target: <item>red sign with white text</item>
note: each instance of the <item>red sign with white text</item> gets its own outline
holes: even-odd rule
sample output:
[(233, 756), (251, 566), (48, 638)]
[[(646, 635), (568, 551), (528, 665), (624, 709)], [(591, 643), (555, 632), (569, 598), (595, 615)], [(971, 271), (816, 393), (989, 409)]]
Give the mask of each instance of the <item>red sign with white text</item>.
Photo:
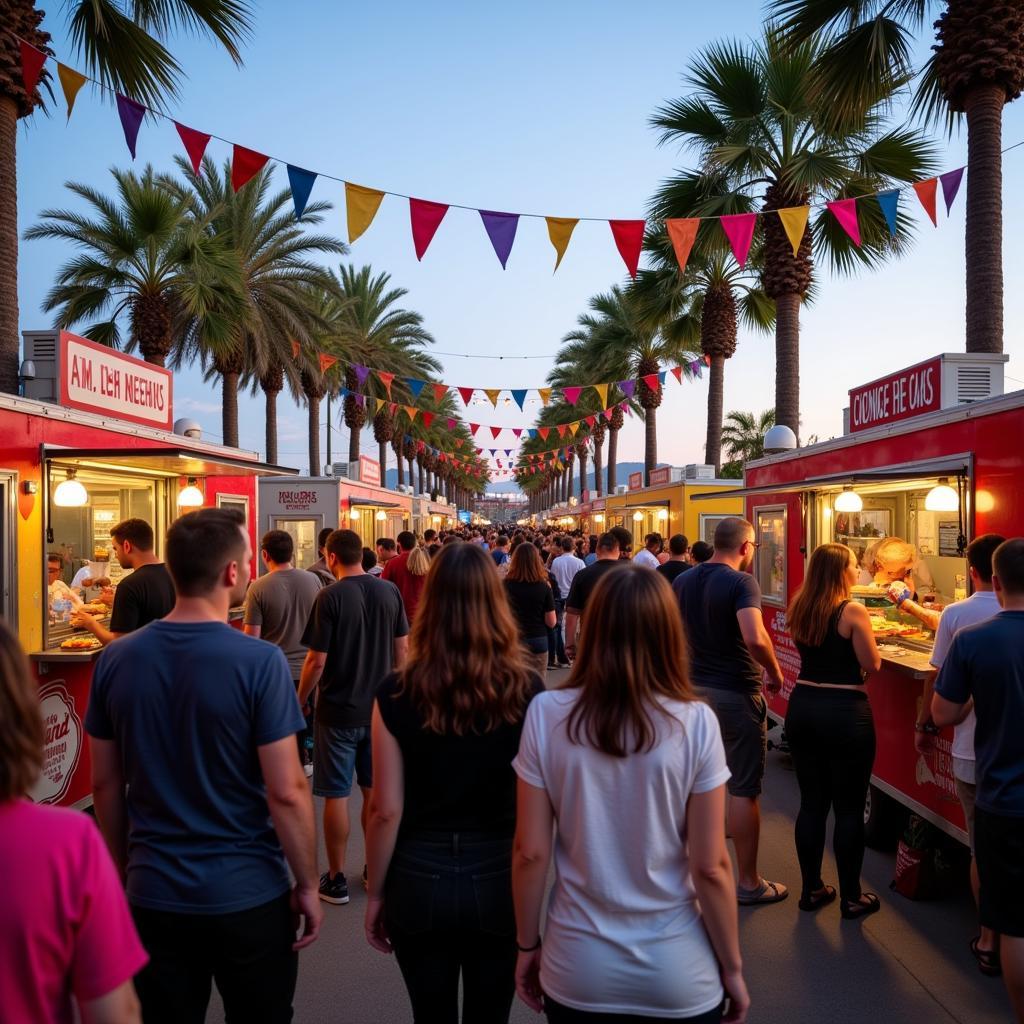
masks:
[(641, 489), (643, 486), (643, 472), (634, 472), (629, 474), (628, 481), (628, 490), (634, 490)]
[(849, 391), (849, 425), (851, 433), (933, 412), (941, 409), (941, 359), (937, 357)]
[(671, 467), (666, 466), (651, 470), (650, 476), (650, 486), (657, 486), (667, 484), (671, 482)]
[(380, 465), (378, 461), (361, 454), (359, 460), (359, 480), (363, 483), (375, 486), (380, 486), (381, 482)]
[(65, 406), (166, 430), (172, 429), (172, 372), (65, 331), (60, 331), (60, 403)]

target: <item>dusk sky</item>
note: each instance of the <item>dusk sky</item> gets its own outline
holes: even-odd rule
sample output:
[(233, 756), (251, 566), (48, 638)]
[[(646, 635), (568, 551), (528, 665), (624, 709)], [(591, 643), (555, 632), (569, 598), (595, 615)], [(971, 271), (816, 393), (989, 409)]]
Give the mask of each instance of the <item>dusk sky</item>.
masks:
[[(640, 218), (657, 183), (688, 160), (672, 147), (660, 147), (647, 121), (657, 106), (683, 92), (681, 76), (691, 55), (714, 38), (759, 34), (762, 5), (728, 0), (709, 5), (675, 2), (470, 4), (264, 2), (240, 70), (210, 42), (184, 37), (171, 46), (189, 77), (169, 112), (179, 121), (304, 167), (373, 187), (486, 209), (558, 216)], [(443, 380), (452, 385), (512, 388), (543, 386), (554, 354), (591, 295), (625, 279), (607, 223), (580, 223), (557, 274), (544, 220), (521, 219), (508, 267), (502, 271), (476, 212), (450, 209), (422, 263), (414, 258), (407, 202), (388, 196), (374, 222), (345, 259), (390, 273), (434, 336), (444, 367)], [(918, 242), (903, 260), (853, 278), (835, 279), (819, 269), (819, 299), (802, 314), (802, 432), (826, 438), (840, 433), (848, 388), (938, 353), (964, 349), (964, 189), (934, 229), (912, 195), (901, 200), (915, 215)], [(87, 85), (67, 125), (62, 109), (23, 121), (19, 136), (19, 227), (23, 231), (48, 207), (76, 207), (62, 183), (71, 179), (113, 193), (110, 169), (132, 163), (113, 104)], [(1024, 296), (1011, 250), (1024, 229), (1023, 147), (1004, 156), (1005, 340), (1008, 390), (1024, 387)], [(659, 418), (659, 459), (678, 465), (703, 461), (707, 382), (676, 384), (671, 377)], [(774, 402), (773, 338), (744, 333), (726, 371), (725, 409), (762, 410)], [(23, 330), (50, 325), (40, 306), (58, 268), (72, 253), (60, 242), (24, 242), (20, 253), (20, 311)], [(220, 440), (219, 388), (194, 370), (176, 377), (175, 415), (199, 419), (207, 439)], [(136, 165), (170, 172), (181, 145), (170, 122), (146, 122), (140, 132)], [(306, 412), (282, 395), (280, 410), (280, 462), (306, 470)], [(241, 400), (241, 446), (263, 451), (262, 394)], [(319, 179), (312, 196), (335, 203), (326, 228), (346, 240), (343, 185)], [(472, 406), (467, 420), (528, 427), (538, 406), (528, 405), (525, 412)], [(58, 58), (81, 68), (67, 41), (60, 4), (53, 3), (45, 23)], [(1004, 146), (1024, 141), (1024, 100), (1004, 111)], [(621, 460), (642, 459), (642, 425), (633, 419), (619, 440)], [(965, 136), (939, 140), (943, 171), (965, 163)], [(347, 429), (335, 424), (334, 454), (348, 447)], [(220, 163), (230, 150), (215, 140), (207, 151)], [(287, 183), (283, 162), (274, 173), (280, 188)]]

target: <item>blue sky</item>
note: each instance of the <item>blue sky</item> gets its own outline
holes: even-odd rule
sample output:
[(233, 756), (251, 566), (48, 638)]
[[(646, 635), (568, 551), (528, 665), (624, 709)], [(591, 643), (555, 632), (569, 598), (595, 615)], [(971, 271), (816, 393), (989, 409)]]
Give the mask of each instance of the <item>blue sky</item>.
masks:
[[(681, 92), (680, 76), (692, 54), (714, 38), (757, 35), (763, 11), (759, 3), (723, 0), (713, 5), (649, 2), (639, 5), (603, 2), (488, 4), (339, 4), (265, 2), (255, 13), (255, 32), (240, 70), (210, 44), (185, 36), (171, 47), (190, 76), (170, 111), (179, 121), (297, 164), (366, 185), (468, 206), (560, 216), (641, 218), (653, 188), (685, 160), (674, 148), (659, 148), (647, 119), (659, 104)], [(389, 197), (347, 259), (390, 272), (395, 283), (408, 289), (407, 305), (422, 312), (439, 351), (467, 356), (441, 356), (448, 384), (508, 388), (541, 386), (557, 347), (591, 295), (623, 280), (625, 272), (606, 223), (580, 223), (557, 275), (551, 275), (554, 258), (543, 220), (522, 220), (507, 270), (501, 271), (476, 213), (450, 209), (422, 264), (412, 250), (407, 202)], [(876, 272), (838, 280), (819, 270), (820, 298), (802, 317), (802, 415), (805, 434), (838, 435), (848, 388), (942, 351), (963, 350), (963, 191), (947, 220), (941, 212), (937, 230), (919, 210), (917, 243), (907, 257)], [(110, 192), (109, 167), (131, 164), (115, 109), (87, 85), (68, 125), (61, 113), (21, 122), (19, 134), (19, 224), (23, 231), (44, 208), (73, 205), (62, 183), (70, 178)], [(1013, 253), (1024, 225), (1024, 147), (1004, 157), (1005, 335), (1010, 389), (1024, 386), (1024, 293), (1015, 286)], [(707, 383), (677, 385), (671, 380), (659, 418), (660, 458), (675, 464), (703, 461)], [(761, 410), (774, 402), (774, 346), (771, 338), (744, 334), (726, 372), (725, 408)], [(20, 259), (20, 310), (23, 330), (48, 326), (41, 302), (68, 250), (57, 242), (22, 243)], [(206, 437), (220, 440), (219, 392), (194, 370), (176, 377), (175, 414), (200, 420)], [(283, 397), (279, 409), (281, 463), (306, 469), (306, 412)], [(172, 124), (143, 124), (136, 163), (168, 171), (181, 147)], [(241, 401), (241, 444), (256, 451), (263, 448), (262, 395)], [(327, 227), (345, 238), (343, 186), (320, 179), (312, 195), (335, 203)], [(525, 411), (471, 407), (467, 420), (526, 427), (536, 406)], [(58, 3), (44, 22), (58, 57), (75, 66)], [(1004, 111), (1004, 145), (1024, 140), (1024, 101)], [(642, 458), (642, 426), (632, 420), (620, 440), (620, 459)], [(940, 141), (945, 169), (965, 162), (965, 138)], [(335, 426), (335, 453), (348, 445), (347, 429)], [(214, 141), (207, 152), (222, 161), (229, 147)]]

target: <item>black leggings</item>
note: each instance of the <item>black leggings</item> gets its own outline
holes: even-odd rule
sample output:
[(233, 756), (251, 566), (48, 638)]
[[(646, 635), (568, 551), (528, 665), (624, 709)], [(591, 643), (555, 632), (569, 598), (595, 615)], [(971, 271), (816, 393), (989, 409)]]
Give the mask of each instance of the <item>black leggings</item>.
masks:
[(835, 810), (834, 847), (841, 899), (854, 902), (861, 897), (860, 876), (864, 852), (864, 806), (875, 754), (875, 730), (866, 692), (797, 684), (790, 698), (785, 727), (799, 785), (801, 802), (795, 828), (795, 836), (804, 896), (822, 888), (821, 869), (829, 810)]

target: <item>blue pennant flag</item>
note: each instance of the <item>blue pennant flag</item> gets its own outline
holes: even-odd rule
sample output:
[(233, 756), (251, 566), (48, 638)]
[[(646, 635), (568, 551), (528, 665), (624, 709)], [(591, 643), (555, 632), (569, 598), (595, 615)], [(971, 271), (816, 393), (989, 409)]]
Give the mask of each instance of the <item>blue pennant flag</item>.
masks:
[(660, 385), (664, 385), (666, 381), (667, 371), (661, 371), (658, 376)]
[(506, 449), (504, 450), (506, 457), (510, 457), (511, 455), (511, 449)]
[(539, 436), (537, 430), (533, 428), (529, 428), (527, 432), (530, 438), (531, 439), (535, 439)]
[(517, 390), (511, 390), (510, 393), (513, 399), (516, 403), (521, 411), (524, 409), (524, 404), (527, 393), (527, 389), (521, 389)]
[(418, 398), (426, 383), (424, 380), (418, 380), (410, 378), (406, 378), (406, 383), (414, 400)]
[(490, 454), (493, 458), (496, 454), (496, 449), (489, 449)]
[(351, 394), (350, 390), (346, 387), (342, 387), (339, 393), (339, 397), (343, 399), (347, 397)]
[(890, 230), (891, 235), (895, 237), (897, 230), (897, 210), (899, 195), (899, 191), (895, 189), (890, 190), (878, 193), (876, 197), (884, 215)]
[(295, 215), (297, 219), (302, 217), (317, 175), (315, 173), (289, 164), (287, 170), (291, 190), (295, 209)]

